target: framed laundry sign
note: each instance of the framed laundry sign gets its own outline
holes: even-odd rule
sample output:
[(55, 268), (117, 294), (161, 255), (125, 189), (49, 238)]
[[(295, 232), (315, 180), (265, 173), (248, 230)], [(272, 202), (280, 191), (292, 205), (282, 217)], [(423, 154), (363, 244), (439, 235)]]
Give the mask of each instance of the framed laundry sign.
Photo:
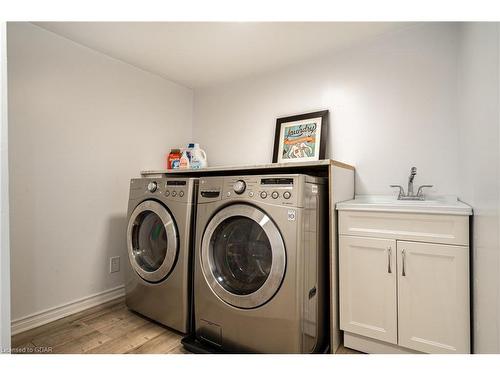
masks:
[(328, 124), (329, 110), (320, 111), (280, 118), (277, 119), (273, 155), (273, 163), (280, 163), (314, 161), (325, 158)]

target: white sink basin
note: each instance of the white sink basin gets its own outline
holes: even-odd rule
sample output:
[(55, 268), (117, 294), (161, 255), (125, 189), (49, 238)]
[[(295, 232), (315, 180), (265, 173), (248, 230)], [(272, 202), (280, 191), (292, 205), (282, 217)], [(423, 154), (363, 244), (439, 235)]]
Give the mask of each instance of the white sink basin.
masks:
[(472, 215), (472, 208), (466, 204), (460, 201), (455, 196), (447, 196), (431, 197), (423, 201), (402, 200), (398, 200), (396, 196), (359, 195), (353, 200), (337, 203), (336, 208), (340, 210), (378, 211), (402, 212), (421, 213), (449, 214), (456, 215)]

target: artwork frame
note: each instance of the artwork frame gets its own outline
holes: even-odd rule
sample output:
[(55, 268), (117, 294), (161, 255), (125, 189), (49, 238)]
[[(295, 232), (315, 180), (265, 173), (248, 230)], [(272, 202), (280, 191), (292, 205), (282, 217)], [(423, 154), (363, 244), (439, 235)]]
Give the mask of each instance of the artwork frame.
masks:
[[(272, 163), (286, 163), (316, 161), (325, 158), (326, 150), (326, 143), (328, 134), (329, 118), (329, 110), (318, 111), (279, 118), (276, 121), (276, 125)], [(300, 142), (300, 146), (296, 145)]]

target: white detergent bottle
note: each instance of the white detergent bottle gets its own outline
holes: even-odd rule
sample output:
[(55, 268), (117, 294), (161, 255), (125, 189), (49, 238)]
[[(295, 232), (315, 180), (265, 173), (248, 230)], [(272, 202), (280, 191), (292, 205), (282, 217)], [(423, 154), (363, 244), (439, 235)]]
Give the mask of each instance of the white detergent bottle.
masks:
[(208, 166), (207, 157), (205, 151), (199, 147), (199, 144), (195, 143), (192, 143), (188, 144), (188, 149), (190, 154), (191, 160), (190, 159), (191, 164), (191, 168), (196, 169), (206, 168)]
[(187, 149), (184, 149), (181, 156), (179, 164), (179, 168), (182, 169), (189, 169), (190, 167), (190, 160), (189, 156), (188, 151)]

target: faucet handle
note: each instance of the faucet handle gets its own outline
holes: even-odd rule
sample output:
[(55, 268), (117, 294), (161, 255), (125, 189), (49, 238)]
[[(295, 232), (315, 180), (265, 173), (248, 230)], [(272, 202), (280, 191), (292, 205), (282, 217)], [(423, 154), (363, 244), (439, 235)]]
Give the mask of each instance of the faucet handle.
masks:
[(425, 188), (431, 188), (434, 186), (432, 185), (421, 185), (418, 189), (417, 193), (417, 197), (423, 197), (423, 194), (422, 189)]
[(405, 195), (404, 190), (404, 188), (400, 185), (390, 185), (391, 188), (399, 188), (399, 190), (398, 199), (403, 196)]

